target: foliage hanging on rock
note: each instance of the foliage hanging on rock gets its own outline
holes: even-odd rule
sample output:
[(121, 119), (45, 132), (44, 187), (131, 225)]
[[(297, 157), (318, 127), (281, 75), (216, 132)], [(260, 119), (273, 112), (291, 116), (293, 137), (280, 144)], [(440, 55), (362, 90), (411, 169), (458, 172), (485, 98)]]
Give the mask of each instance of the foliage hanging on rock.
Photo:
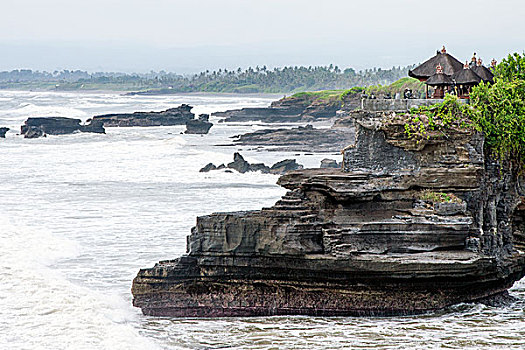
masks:
[(474, 127), (484, 135), (487, 148), (495, 158), (501, 161), (508, 161), (518, 165), (521, 170), (525, 167), (525, 55), (514, 53), (503, 60), (495, 69), (495, 84), (482, 83), (472, 88), (470, 95), (470, 104), (462, 104), (456, 96), (447, 95), (443, 102), (430, 106), (423, 106), (412, 110), (405, 126), (405, 131), (408, 137), (419, 141), (429, 139), (438, 133), (446, 136), (447, 130), (453, 129)]

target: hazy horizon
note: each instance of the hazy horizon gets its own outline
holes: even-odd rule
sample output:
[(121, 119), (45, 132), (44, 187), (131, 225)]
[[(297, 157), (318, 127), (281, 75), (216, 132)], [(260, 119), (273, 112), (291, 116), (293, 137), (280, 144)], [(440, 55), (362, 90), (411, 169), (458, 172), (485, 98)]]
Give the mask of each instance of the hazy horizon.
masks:
[(525, 6), (521, 1), (504, 0), (497, 2), (483, 0), (460, 2), (444, 1), (438, 4), (406, 0), (395, 1), (374, 0), (354, 5), (347, 1), (326, 0), (321, 5), (317, 2), (291, 0), (285, 1), (202, 0), (198, 1), (138, 0), (94, 0), (88, 3), (79, 1), (49, 0), (44, 3), (36, 0), (7, 0), (0, 5), (4, 14), (0, 27), (0, 70), (27, 69), (51, 71), (66, 69), (74, 70), (134, 72), (165, 71), (186, 74), (222, 68), (233, 69), (259, 65), (268, 67), (324, 65), (335, 64), (342, 68), (352, 67), (357, 70), (375, 67), (386, 68), (416, 64), (432, 56), (444, 43), (450, 53), (460, 60), (469, 59), (475, 51), (488, 64), (493, 57), (499, 60), (511, 52), (524, 52), (525, 38), (512, 34), (525, 32), (525, 22), (520, 19)]

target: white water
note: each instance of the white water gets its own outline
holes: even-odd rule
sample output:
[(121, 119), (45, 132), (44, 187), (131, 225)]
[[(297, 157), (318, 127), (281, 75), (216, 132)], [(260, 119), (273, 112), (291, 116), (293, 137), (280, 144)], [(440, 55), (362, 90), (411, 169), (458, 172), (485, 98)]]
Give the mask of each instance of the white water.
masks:
[[(199, 169), (210, 161), (216, 164), (230, 162), (237, 147), (215, 145), (228, 143), (229, 136), (258, 129), (263, 126), (215, 124), (207, 136), (179, 134), (185, 127), (107, 128), (107, 135), (85, 134), (67, 135), (28, 140), (15, 134), (27, 116), (62, 116), (86, 119), (96, 114), (145, 110), (160, 110), (186, 103), (195, 106), (194, 113), (202, 113), (251, 106), (267, 106), (273, 98), (236, 96), (121, 96), (117, 94), (91, 93), (0, 92), (0, 125), (13, 128), (0, 143), (0, 349), (213, 349), (217, 348), (302, 349), (376, 348), (380, 349), (429, 348), (525, 348), (525, 283), (519, 282), (512, 292), (520, 301), (506, 308), (493, 308), (480, 305), (461, 305), (445, 312), (411, 317), (385, 318), (350, 318), (290, 317), (212, 319), (176, 319), (145, 317), (131, 305), (130, 283), (140, 267), (149, 267), (159, 260), (176, 258), (185, 252), (185, 243), (196, 216), (218, 211), (255, 209), (272, 205), (285, 191), (276, 185), (277, 176), (254, 173), (241, 174), (220, 172), (198, 173)], [(240, 151), (249, 160), (268, 164), (291, 157), (308, 166), (317, 166), (326, 155), (300, 155), (272, 152), (259, 152), (245, 147)], [(336, 160), (340, 155), (329, 155)]]

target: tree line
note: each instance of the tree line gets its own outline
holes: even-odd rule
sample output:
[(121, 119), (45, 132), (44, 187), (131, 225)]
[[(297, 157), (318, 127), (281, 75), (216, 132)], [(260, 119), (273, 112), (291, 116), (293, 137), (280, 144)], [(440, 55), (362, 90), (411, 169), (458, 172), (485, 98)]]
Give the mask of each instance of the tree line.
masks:
[(97, 72), (93, 73), (77, 70), (73, 71), (67, 70), (48, 72), (26, 70), (0, 71), (0, 88), (37, 87), (47, 86), (56, 89), (86, 89), (105, 88), (119, 90), (135, 90), (139, 91), (150, 90), (162, 92), (222, 92), (245, 93), (285, 93), (303, 91), (346, 89), (357, 86), (387, 85), (407, 75), (408, 71), (413, 66), (401, 67), (393, 67), (389, 69), (375, 68), (357, 71), (351, 68), (341, 69), (332, 64), (328, 66), (291, 66), (269, 69), (265, 66), (249, 67), (245, 69), (229, 69), (208, 70), (192, 75), (182, 75), (163, 71), (157, 72), (139, 73)]

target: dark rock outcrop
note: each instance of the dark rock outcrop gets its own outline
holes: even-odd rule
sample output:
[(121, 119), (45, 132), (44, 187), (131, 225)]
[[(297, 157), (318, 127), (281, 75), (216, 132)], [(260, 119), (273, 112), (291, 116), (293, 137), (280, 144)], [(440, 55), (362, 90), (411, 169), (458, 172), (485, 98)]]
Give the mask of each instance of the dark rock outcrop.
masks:
[(204, 167), (199, 170), (199, 172), (208, 172), (213, 170), (217, 170), (217, 166), (216, 166), (212, 163), (208, 163), (208, 164), (204, 166)]
[(46, 135), (44, 134), (43, 130), (39, 127), (35, 126), (29, 126), (25, 129), (24, 130), (24, 138), (30, 138), (28, 139), (38, 138)]
[(211, 114), (215, 117), (222, 118), (219, 122), (237, 122), (260, 121), (268, 123), (276, 123), (299, 122), (301, 119), (301, 114), (302, 110), (297, 108), (287, 108), (262, 107), (258, 108), (244, 108), (237, 110), (230, 110), (222, 112), (215, 112)]
[(0, 127), (0, 138), (5, 138), (5, 136), (7, 132), (8, 130), (9, 132), (10, 128), (4, 127)]
[(236, 122), (259, 121), (267, 123), (307, 122), (330, 119), (336, 116), (336, 112), (342, 107), (342, 101), (337, 98), (327, 99), (322, 99), (310, 94), (299, 94), (296, 96), (288, 97), (272, 102), (270, 106), (265, 108), (245, 108), (237, 110), (231, 110), (223, 112), (216, 112), (211, 115), (222, 118), (221, 122)]
[(320, 164), (320, 168), (340, 168), (341, 165), (335, 160), (334, 159), (330, 159), (324, 158), (326, 159), (322, 159)]
[(315, 128), (310, 124), (304, 127), (272, 129), (266, 129), (241, 135), (234, 136), (234, 145), (242, 145), (265, 146), (271, 150), (280, 151), (309, 152), (338, 152), (354, 140), (354, 127), (347, 127)]
[(21, 127), (21, 134), (23, 134), (25, 138), (37, 138), (48, 134), (51, 135), (58, 135), (69, 134), (77, 132), (105, 133), (105, 130), (101, 123), (91, 121), (91, 123), (85, 125), (81, 125), (81, 120), (79, 119), (60, 117), (39, 117), (35, 118), (28, 118)]
[(301, 169), (304, 167), (297, 163), (295, 159), (287, 159), (276, 163), (270, 167), (262, 163), (251, 164), (245, 160), (243, 156), (239, 153), (237, 151), (234, 155), (234, 161), (226, 165), (222, 164), (216, 167), (213, 163), (209, 163), (200, 170), (200, 172), (208, 172), (214, 170), (219, 170), (227, 168), (235, 170), (240, 173), (253, 172), (259, 171), (263, 173), (279, 174), (283, 174), (290, 171), (295, 170)]
[(213, 125), (209, 120), (209, 115), (207, 114), (203, 114), (199, 115), (198, 119), (192, 119), (187, 121), (186, 124), (186, 129), (185, 133), (188, 134), (207, 134)]
[[(525, 274), (525, 254), (519, 250), (524, 244), (524, 191), (521, 178), (505, 164), (500, 164), (484, 153), (484, 138), (470, 129), (452, 129), (445, 135), (433, 134), (430, 139), (418, 143), (406, 137), (403, 117), (381, 117), (356, 120), (356, 143), (344, 149), (343, 169), (309, 169), (290, 172), (280, 177), (279, 184), (290, 191), (272, 207), (254, 211), (219, 213), (198, 217), (187, 243), (188, 254), (178, 259), (160, 262), (153, 267), (140, 270), (132, 285), (133, 301), (146, 315), (204, 317), (300, 314), (307, 315), (387, 315), (417, 313), (446, 307), (460, 302), (477, 301), (501, 295)], [(442, 192), (455, 201), (437, 201)]]
[(297, 163), (295, 159), (285, 159), (285, 160), (275, 163), (270, 169), (270, 173), (277, 174), (284, 174), (291, 171), (301, 169), (303, 169), (303, 166)]
[(128, 127), (139, 126), (143, 127), (152, 126), (161, 126), (184, 125), (189, 121), (194, 119), (195, 115), (190, 111), (193, 107), (183, 103), (180, 107), (172, 108), (159, 112), (137, 112), (131, 113), (111, 114), (95, 116), (91, 119), (94, 122), (101, 122), (106, 127)]

